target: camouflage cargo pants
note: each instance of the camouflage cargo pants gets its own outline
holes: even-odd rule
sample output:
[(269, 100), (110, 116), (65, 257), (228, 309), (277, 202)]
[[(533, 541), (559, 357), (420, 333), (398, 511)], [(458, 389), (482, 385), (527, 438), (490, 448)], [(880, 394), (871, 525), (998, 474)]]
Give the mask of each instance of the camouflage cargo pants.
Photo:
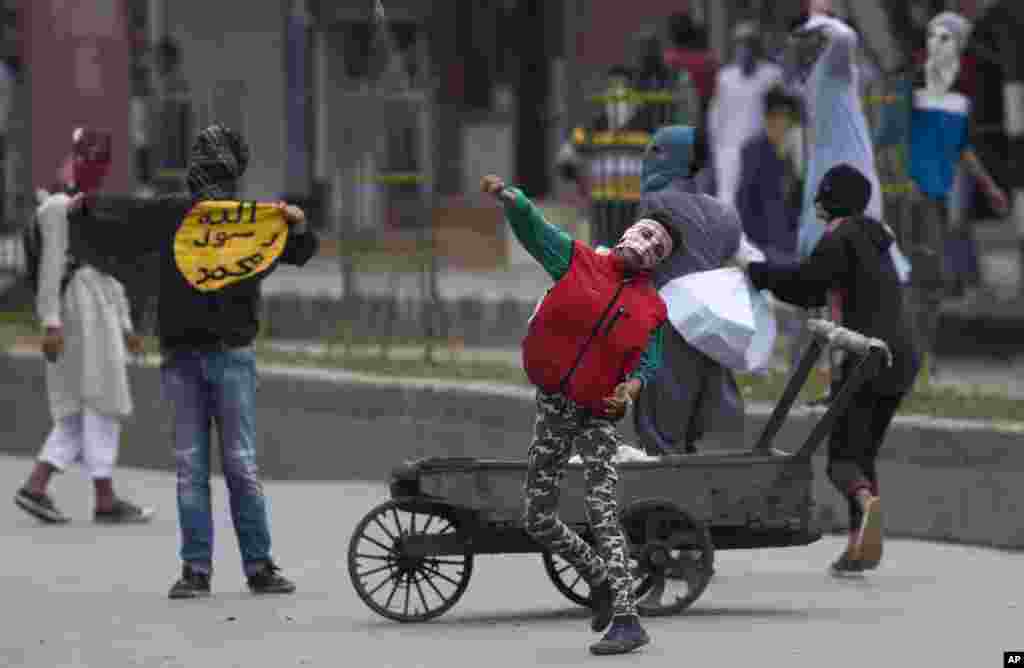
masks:
[[(593, 417), (563, 395), (549, 395), (537, 392), (538, 411), (534, 437), (528, 453), (528, 469), (524, 489), (525, 504), (524, 527), (535, 540), (570, 563), (593, 586), (608, 577), (614, 596), (614, 615), (636, 614), (632, 579), (628, 568), (626, 542), (619, 522), (616, 491), (618, 472), (612, 460), (622, 439), (610, 421)], [(582, 538), (558, 518), (558, 508), (561, 483), (567, 463), (575, 448), (584, 463), (587, 517), (597, 546), (596, 551)]]

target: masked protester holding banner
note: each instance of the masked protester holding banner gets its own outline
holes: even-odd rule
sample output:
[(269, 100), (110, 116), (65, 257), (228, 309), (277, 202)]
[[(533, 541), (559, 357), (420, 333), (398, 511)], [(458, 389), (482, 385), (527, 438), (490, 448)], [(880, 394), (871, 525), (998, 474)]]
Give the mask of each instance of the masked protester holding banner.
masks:
[(158, 331), (161, 345), (163, 390), (174, 411), (174, 448), (178, 480), (178, 507), (181, 529), (183, 574), (170, 590), (171, 599), (209, 596), (213, 551), (213, 524), (210, 487), (211, 423), (216, 424), (233, 521), (250, 591), (259, 594), (290, 594), (295, 588), (273, 561), (266, 504), (256, 462), (256, 370), (252, 342), (258, 330), (260, 282), (280, 262), (302, 266), (318, 251), (318, 239), (307, 226), (302, 209), (282, 203), (238, 202), (237, 185), (250, 159), (247, 145), (238, 133), (218, 123), (203, 130), (193, 145), (187, 179), (190, 193), (156, 199), (91, 197), (77, 201), (77, 223), (98, 243), (116, 243), (129, 255), (159, 251), (161, 272), (158, 302)]
[(133, 406), (126, 364), (128, 351), (137, 352), (141, 342), (134, 334), (123, 285), (112, 275), (108, 252), (112, 246), (88, 248), (76, 242), (76, 229), (68, 223), (69, 194), (98, 190), (108, 172), (111, 158), (110, 135), (79, 127), (73, 134), (70, 181), (68, 192), (54, 192), (42, 201), (35, 217), (39, 244), (36, 268), (37, 313), (45, 332), (42, 348), (46, 358), (46, 383), (54, 425), (27, 482), (15, 495), (15, 504), (31, 515), (50, 524), (69, 521), (46, 492), (53, 472), (61, 472), (79, 460), (92, 478), (95, 490), (95, 521), (102, 524), (147, 522), (154, 512), (116, 496), (112, 481), (119, 448), (122, 420), (132, 414)]
[[(660, 362), (662, 330), (667, 312), (651, 281), (650, 270), (670, 256), (680, 240), (663, 215), (653, 212), (628, 228), (612, 251), (598, 252), (548, 223), (525, 195), (492, 175), (482, 180), (482, 190), (503, 200), (506, 217), (519, 242), (544, 268), (555, 282), (532, 316), (523, 346), (523, 363), (528, 377), (538, 389), (535, 434), (529, 449), (525, 490), (524, 528), (539, 544), (568, 561), (590, 585), (593, 610), (592, 630), (599, 632), (611, 624), (602, 640), (590, 647), (594, 654), (618, 654), (630, 652), (650, 641), (639, 622), (623, 536), (618, 517), (616, 490), (618, 475), (613, 459), (623, 441), (613, 425), (625, 415)], [(558, 518), (559, 483), (574, 448), (585, 466), (587, 515), (596, 541), (597, 551)]]
[[(827, 472), (834, 486), (848, 500), (850, 525), (849, 546), (832, 565), (833, 573), (842, 574), (875, 569), (882, 558), (882, 523), (876, 460), (886, 432), (899, 405), (912, 386), (921, 364), (903, 304), (902, 287), (890, 249), (896, 238), (887, 225), (865, 215), (873, 192), (870, 180), (852, 165), (840, 164), (824, 173), (815, 199), (819, 217), (827, 223), (826, 232), (810, 256), (799, 264), (751, 262), (746, 269), (756, 288), (770, 290), (780, 299), (807, 308), (831, 307), (835, 321), (866, 336), (884, 340), (892, 352), (891, 364), (858, 390), (845, 413), (838, 418), (830, 435)], [(848, 356), (841, 365), (841, 377), (850, 374), (857, 360)]]
[[(670, 260), (653, 269), (654, 285), (659, 290), (672, 280), (694, 273), (718, 269), (726, 265), (739, 250), (743, 230), (738, 215), (730, 205), (700, 192), (690, 177), (696, 134), (693, 128), (686, 126), (669, 126), (660, 129), (653, 137), (644, 159), (642, 171), (642, 196), (638, 214), (643, 216), (652, 211), (668, 211), (672, 228), (682, 241)], [(731, 371), (691, 345), (672, 327), (666, 333), (663, 365), (657, 370), (635, 407), (634, 425), (641, 444), (648, 453), (658, 455), (682, 451), (696, 452), (696, 442), (708, 432), (728, 429), (742, 429), (743, 401)]]

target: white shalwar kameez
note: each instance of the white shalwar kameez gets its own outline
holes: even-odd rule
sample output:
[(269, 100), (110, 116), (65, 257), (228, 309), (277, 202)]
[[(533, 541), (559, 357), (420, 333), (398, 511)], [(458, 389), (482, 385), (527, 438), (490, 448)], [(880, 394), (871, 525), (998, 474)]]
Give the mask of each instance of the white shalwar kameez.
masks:
[(716, 92), (708, 111), (708, 122), (717, 188), (716, 197), (734, 207), (741, 171), (741, 154), (744, 144), (763, 130), (764, 124), (763, 100), (767, 92), (783, 82), (783, 71), (778, 65), (768, 62), (759, 62), (750, 77), (743, 74), (740, 64), (732, 64), (722, 68), (717, 77)]
[(62, 471), (75, 461), (81, 461), (92, 479), (110, 478), (116, 461), (122, 420), (133, 412), (133, 407), (126, 365), (127, 359), (124, 335), (133, 331), (125, 289), (117, 279), (87, 265), (74, 272), (62, 297), (61, 286), (68, 250), (68, 195), (56, 193), (44, 201), (38, 210), (43, 250), (40, 264), (37, 314), (43, 327), (62, 327), (65, 346), (56, 363), (46, 363), (46, 380), (49, 403), (54, 426), (38, 457)]

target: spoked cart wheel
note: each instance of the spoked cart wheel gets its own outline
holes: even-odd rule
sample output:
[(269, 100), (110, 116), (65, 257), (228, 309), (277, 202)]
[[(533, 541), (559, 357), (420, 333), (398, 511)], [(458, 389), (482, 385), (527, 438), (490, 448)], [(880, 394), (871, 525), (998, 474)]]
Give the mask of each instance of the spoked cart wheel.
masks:
[(392, 500), (381, 504), (369, 512), (355, 528), (349, 545), (348, 566), (351, 581), (359, 597), (376, 613), (398, 622), (421, 622), (437, 617), (451, 608), (465, 592), (472, 573), (473, 555), (466, 541), (460, 539), (458, 521), (453, 513), (444, 508), (417, 503), (413, 500)]
[(590, 606), (590, 585), (576, 570), (573, 566), (559, 556), (545, 551), (542, 555), (543, 564), (546, 572), (558, 591), (575, 604), (586, 607)]
[(630, 546), (631, 556), (635, 563), (634, 576), (637, 580), (638, 610), (643, 616), (664, 616), (677, 614), (692, 605), (704, 593), (713, 572), (714, 547), (707, 526), (668, 501), (641, 501), (631, 505), (622, 515), (622, 524)]
[[(545, 570), (557, 590), (573, 603), (585, 607), (590, 607), (590, 585), (578, 572), (572, 565), (561, 557), (545, 551), (542, 555), (542, 559)], [(651, 582), (638, 573), (639, 564), (635, 558), (630, 558), (630, 567), (634, 577), (634, 596), (640, 598), (647, 594), (651, 586)], [(587, 534), (583, 534), (584, 539), (593, 547), (593, 538)]]

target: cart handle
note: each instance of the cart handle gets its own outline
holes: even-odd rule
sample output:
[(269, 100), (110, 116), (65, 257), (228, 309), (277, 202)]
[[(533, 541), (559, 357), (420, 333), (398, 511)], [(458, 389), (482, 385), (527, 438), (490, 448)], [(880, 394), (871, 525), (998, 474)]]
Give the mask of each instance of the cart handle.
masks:
[(838, 347), (846, 351), (866, 356), (872, 349), (878, 349), (884, 352), (888, 367), (892, 365), (893, 357), (890, 348), (882, 339), (867, 337), (857, 332), (820, 319), (812, 319), (808, 321), (808, 329), (816, 336), (830, 344)]

